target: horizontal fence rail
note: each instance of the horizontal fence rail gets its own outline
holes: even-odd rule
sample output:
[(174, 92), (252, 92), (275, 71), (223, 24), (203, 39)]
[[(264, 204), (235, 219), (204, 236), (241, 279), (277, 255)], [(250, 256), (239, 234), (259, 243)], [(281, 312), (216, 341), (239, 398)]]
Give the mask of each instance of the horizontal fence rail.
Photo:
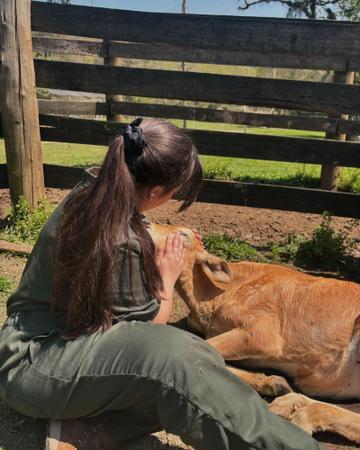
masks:
[(184, 106), (142, 103), (118, 102), (65, 101), (57, 100), (38, 100), (40, 113), (46, 115), (52, 114), (63, 115), (104, 115), (119, 114), (133, 116), (138, 116), (153, 117), (171, 119), (178, 119), (208, 122), (223, 123), (246, 125), (257, 127), (266, 127), (288, 129), (294, 129), (312, 131), (322, 131), (331, 133), (360, 134), (360, 121), (350, 120), (344, 120), (339, 118), (313, 117), (256, 113), (248, 113), (231, 110), (226, 108), (222, 109), (204, 108)]
[[(235, 157), (266, 160), (320, 164), (334, 164), (346, 167), (360, 167), (360, 143), (354, 142), (345, 142), (336, 140), (290, 137), (233, 132), (212, 131), (187, 129), (200, 154), (227, 157)], [(102, 121), (54, 116), (40, 115), (41, 133), (42, 140), (99, 145), (108, 145), (110, 137), (122, 133), (124, 128), (123, 124), (113, 121)]]
[(117, 57), (131, 59), (199, 63), (223, 65), (240, 65), (254, 67), (268, 67), (302, 69), (331, 70), (343, 71), (354, 70), (360, 70), (360, 58), (354, 56), (350, 59), (346, 54), (331, 56), (318, 55), (314, 58), (305, 54), (290, 54), (286, 55), (272, 52), (261, 53), (248, 51), (236, 51), (194, 48), (191, 52), (186, 48), (171, 45), (167, 45), (106, 41), (100, 42), (82, 41), (74, 39), (63, 39), (55, 38), (33, 37), (33, 51), (46, 53), (91, 56), (96, 56), (101, 58), (110, 57)]
[[(313, 189), (307, 189), (261, 184), (205, 180), (199, 196), (198, 201), (231, 205), (244, 206), (315, 213), (321, 213), (326, 210), (337, 216), (360, 218), (360, 195), (345, 193), (337, 193)], [(44, 170), (45, 186), (54, 188), (71, 189), (80, 181), (83, 169), (76, 167), (70, 167), (44, 164)], [(0, 164), (0, 188), (8, 187), (6, 164)]]
[(336, 114), (345, 113), (358, 113), (360, 109), (360, 86), (331, 83), (285, 80), (214, 74), (120, 67), (39, 60), (35, 60), (36, 83), (39, 87), (98, 93), (133, 95), (145, 97), (209, 102), (303, 110)]
[(305, 117), (281, 114), (281, 115), (258, 113), (247, 113), (226, 109), (198, 108), (194, 107), (152, 104), (117, 102), (68, 101), (54, 100), (43, 100), (38, 100), (39, 110), (42, 115), (79, 116), (87, 116), (119, 114), (125, 115), (172, 119), (181, 119), (191, 121), (197, 121), (243, 125), (255, 127), (265, 127), (287, 129), (294, 129), (310, 131), (321, 131), (335, 134), (342, 133), (353, 135), (360, 134), (360, 121), (343, 120), (338, 118), (314, 117)]
[[(125, 41), (138, 44), (136, 51), (139, 58), (194, 61), (194, 57), (184, 59), (184, 52), (199, 56), (200, 62), (223, 64), (300, 68), (309, 68), (329, 70), (360, 70), (360, 22), (353, 23), (337, 21), (318, 21), (312, 20), (200, 15), (193, 14), (187, 15), (168, 13), (150, 13), (79, 6), (72, 6), (32, 2), (32, 30), (37, 31), (87, 37), (98, 38), (109, 41)], [(129, 55), (134, 53), (134, 48), (114, 45), (109, 52), (109, 56), (134, 57)]]

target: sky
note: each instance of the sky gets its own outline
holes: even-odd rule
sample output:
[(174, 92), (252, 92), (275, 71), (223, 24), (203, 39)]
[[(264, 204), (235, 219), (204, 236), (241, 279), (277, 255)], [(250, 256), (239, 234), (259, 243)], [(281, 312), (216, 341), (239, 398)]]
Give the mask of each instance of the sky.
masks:
[[(188, 12), (196, 14), (208, 14), (231, 15), (251, 16), (272, 17), (286, 17), (286, 8), (275, 3), (268, 5), (257, 5), (246, 11), (239, 11), (237, 7), (239, 1), (235, 0), (188, 0)], [(125, 9), (141, 11), (177, 13), (181, 12), (182, 0), (92, 0), (72, 0), (71, 3), (75, 5), (82, 5), (121, 9)]]

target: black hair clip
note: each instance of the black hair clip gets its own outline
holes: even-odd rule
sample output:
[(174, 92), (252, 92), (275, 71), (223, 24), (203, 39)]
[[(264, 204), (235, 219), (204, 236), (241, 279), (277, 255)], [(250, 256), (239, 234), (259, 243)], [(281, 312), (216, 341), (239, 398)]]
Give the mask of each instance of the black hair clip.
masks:
[(134, 169), (137, 160), (141, 155), (144, 148), (146, 144), (141, 128), (139, 126), (143, 119), (140, 117), (138, 117), (125, 127), (125, 129), (123, 133), (124, 141), (125, 160), (129, 167), (133, 167)]

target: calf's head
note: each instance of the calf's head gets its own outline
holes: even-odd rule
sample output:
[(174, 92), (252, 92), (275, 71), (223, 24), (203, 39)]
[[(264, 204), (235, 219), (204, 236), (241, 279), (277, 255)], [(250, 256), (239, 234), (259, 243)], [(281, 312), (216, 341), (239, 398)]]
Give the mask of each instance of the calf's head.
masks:
[(183, 270), (176, 284), (176, 289), (185, 302), (187, 303), (192, 313), (198, 312), (199, 303), (211, 300), (224, 291), (223, 283), (229, 283), (232, 278), (232, 273), (229, 264), (224, 260), (207, 252), (192, 230), (187, 227), (179, 225), (168, 225), (150, 224), (148, 230), (157, 248), (163, 247), (168, 233), (180, 233), (184, 238), (185, 247), (187, 248)]

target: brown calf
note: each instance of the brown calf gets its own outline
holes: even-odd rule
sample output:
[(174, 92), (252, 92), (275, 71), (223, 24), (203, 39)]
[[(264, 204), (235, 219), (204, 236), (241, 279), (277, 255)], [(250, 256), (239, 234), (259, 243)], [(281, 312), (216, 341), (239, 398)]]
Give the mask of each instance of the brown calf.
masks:
[(190, 327), (203, 335), (221, 354), (226, 361), (241, 361), (241, 368), (226, 366), (235, 374), (255, 388), (259, 393), (276, 396), (289, 393), (274, 400), (270, 407), (276, 413), (290, 420), (310, 433), (323, 430), (336, 432), (360, 444), (360, 405), (334, 405), (313, 400), (302, 395), (293, 393), (285, 378), (275, 375), (269, 376), (244, 370), (248, 368), (267, 368), (278, 369), (291, 377), (295, 386), (304, 394), (329, 400), (339, 400), (360, 399), (360, 285), (350, 282), (311, 276), (284, 266), (246, 262), (229, 263), (208, 253), (201, 245), (189, 228), (181, 226), (167, 226), (151, 224), (149, 229), (156, 246), (162, 246), (168, 232), (179, 232), (184, 235), (188, 249), (183, 271), (177, 282), (176, 289), (191, 311), (187, 321)]

